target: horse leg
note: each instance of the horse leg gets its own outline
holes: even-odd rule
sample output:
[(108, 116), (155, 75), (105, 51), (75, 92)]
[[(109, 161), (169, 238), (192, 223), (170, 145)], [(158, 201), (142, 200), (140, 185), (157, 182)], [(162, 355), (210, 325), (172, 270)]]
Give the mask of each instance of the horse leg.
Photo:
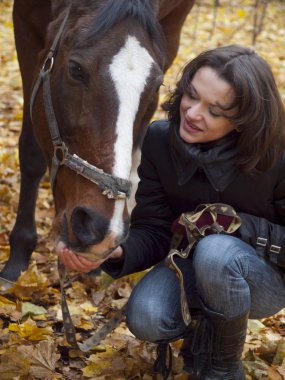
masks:
[[(50, 1), (42, 1), (37, 3), (33, 0), (21, 1), (15, 0), (13, 12), (14, 30), (16, 46), (23, 85), (24, 104), (23, 113), (23, 123), (22, 130), (19, 141), (19, 155), (21, 175), (20, 194), (16, 220), (14, 227), (10, 235), (10, 256), (6, 264), (0, 273), (1, 278), (10, 281), (16, 281), (20, 274), (27, 269), (31, 255), (36, 246), (37, 240), (35, 217), (35, 211), (37, 195), (39, 183), (46, 170), (46, 163), (42, 152), (38, 144), (34, 135), (29, 110), (29, 104), (32, 85), (36, 68), (38, 64), (38, 55), (44, 46), (46, 28), (51, 17), (50, 12)], [(8, 287), (7, 282), (3, 287)]]
[(10, 235), (10, 256), (0, 275), (1, 277), (10, 281), (16, 281), (20, 274), (27, 269), (31, 255), (36, 246), (37, 240), (35, 217), (35, 208), (39, 182), (46, 170), (46, 164), (42, 153), (36, 141), (30, 124), (26, 117), (23, 122), (23, 129), (19, 141), (19, 154), (21, 175), (20, 194), (16, 220), (14, 227)]

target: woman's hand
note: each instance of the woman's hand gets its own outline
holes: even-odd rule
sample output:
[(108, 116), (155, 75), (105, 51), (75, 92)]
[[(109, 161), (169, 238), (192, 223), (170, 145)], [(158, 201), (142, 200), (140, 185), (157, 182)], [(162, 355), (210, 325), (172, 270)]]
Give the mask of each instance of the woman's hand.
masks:
[(110, 258), (119, 258), (122, 256), (123, 252), (122, 248), (119, 246), (113, 251), (111, 255), (109, 255), (106, 259), (95, 261), (91, 261), (82, 256), (76, 255), (76, 253), (69, 249), (64, 247), (58, 250), (57, 252), (61, 261), (65, 266), (67, 268), (72, 271), (76, 271), (86, 273), (92, 270), (96, 269), (105, 261)]

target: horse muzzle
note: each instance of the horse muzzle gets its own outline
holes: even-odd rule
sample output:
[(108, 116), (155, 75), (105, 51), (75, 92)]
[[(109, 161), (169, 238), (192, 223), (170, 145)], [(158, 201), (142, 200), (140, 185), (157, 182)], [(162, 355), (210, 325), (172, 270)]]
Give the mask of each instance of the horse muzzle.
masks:
[(110, 220), (91, 209), (81, 206), (77, 206), (72, 212), (69, 221), (66, 213), (62, 216), (58, 240), (56, 247), (56, 251), (65, 248), (72, 250), (75, 253), (92, 261), (96, 261), (106, 259), (120, 244), (126, 240), (129, 226), (128, 222), (122, 222), (121, 234), (110, 230)]

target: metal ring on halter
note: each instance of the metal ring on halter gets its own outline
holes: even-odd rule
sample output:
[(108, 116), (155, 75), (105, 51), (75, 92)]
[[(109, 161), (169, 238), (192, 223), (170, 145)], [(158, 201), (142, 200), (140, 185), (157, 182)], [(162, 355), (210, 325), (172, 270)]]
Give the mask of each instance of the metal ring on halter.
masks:
[(63, 164), (65, 161), (66, 155), (68, 151), (68, 150), (64, 142), (62, 142), (62, 143), (54, 145), (54, 156), (57, 160), (59, 164)]
[(49, 54), (52, 53), (53, 55), (53, 52), (50, 52), (46, 58), (44, 62), (42, 67), (42, 71), (46, 73), (50, 73), (54, 63), (54, 56)]

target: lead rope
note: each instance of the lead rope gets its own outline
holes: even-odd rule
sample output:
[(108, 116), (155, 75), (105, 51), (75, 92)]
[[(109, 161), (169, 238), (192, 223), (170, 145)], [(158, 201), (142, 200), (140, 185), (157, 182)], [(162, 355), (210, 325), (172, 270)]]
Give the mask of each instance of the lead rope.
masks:
[[(157, 347), (157, 358), (153, 366), (154, 373), (155, 372), (162, 374), (163, 380), (167, 380), (170, 374), (172, 367), (172, 351), (171, 346), (167, 343), (159, 343)], [(167, 364), (167, 360), (168, 358), (168, 362)]]
[(95, 346), (100, 344), (103, 339), (115, 328), (118, 326), (123, 319), (125, 315), (127, 304), (123, 305), (109, 321), (89, 338), (83, 343), (78, 343), (76, 337), (75, 328), (72, 321), (67, 303), (65, 289), (64, 285), (66, 277), (66, 269), (58, 257), (58, 267), (59, 277), (61, 292), (61, 303), (63, 320), (64, 330), (67, 342), (74, 348), (79, 350), (83, 352), (88, 352), (92, 350)]

